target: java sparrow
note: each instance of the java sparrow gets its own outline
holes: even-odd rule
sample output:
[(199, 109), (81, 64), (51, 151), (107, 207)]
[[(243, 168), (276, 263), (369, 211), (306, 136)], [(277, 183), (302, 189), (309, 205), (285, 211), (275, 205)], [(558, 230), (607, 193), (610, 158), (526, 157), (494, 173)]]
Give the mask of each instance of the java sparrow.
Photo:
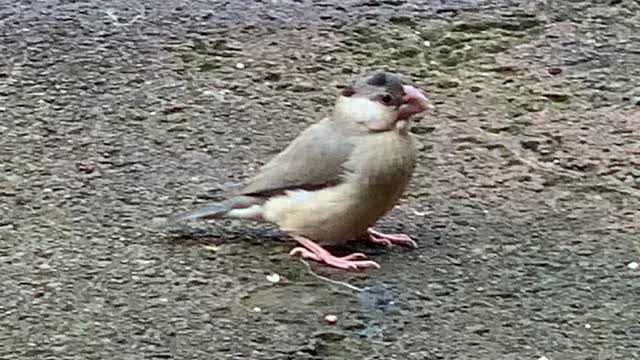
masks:
[(263, 166), (241, 191), (226, 200), (172, 216), (168, 220), (173, 222), (197, 219), (232, 218), (272, 222), (300, 244), (290, 252), (340, 269), (360, 269), (379, 266), (375, 261), (366, 260), (365, 254), (357, 253), (342, 257), (333, 256), (321, 245), (339, 245), (355, 239), (367, 239), (375, 243), (387, 245), (395, 244), (413, 247), (417, 244), (405, 234), (384, 234), (372, 228), (376, 221), (393, 207), (409, 183), (416, 164), (414, 140), (408, 130), (411, 117), (426, 110), (430, 106), (424, 94), (414, 87), (404, 83), (398, 75), (386, 72), (376, 72), (344, 87), (337, 99), (331, 115), (305, 129), (281, 152)]

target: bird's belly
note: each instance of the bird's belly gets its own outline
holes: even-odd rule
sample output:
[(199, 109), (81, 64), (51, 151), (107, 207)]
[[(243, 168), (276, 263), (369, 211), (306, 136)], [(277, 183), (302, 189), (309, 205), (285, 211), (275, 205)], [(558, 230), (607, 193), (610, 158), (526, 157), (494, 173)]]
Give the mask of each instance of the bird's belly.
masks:
[(305, 191), (301, 190), (290, 192), (286, 195), (275, 197), (266, 202), (263, 207), (265, 219), (276, 224), (284, 231), (289, 233), (303, 236), (324, 245), (332, 245), (344, 243), (355, 239), (366, 232), (367, 228), (372, 225), (394, 205), (398, 196), (392, 192), (382, 193), (373, 193), (363, 197), (362, 189), (355, 190), (349, 185), (344, 184), (333, 187), (316, 191)]

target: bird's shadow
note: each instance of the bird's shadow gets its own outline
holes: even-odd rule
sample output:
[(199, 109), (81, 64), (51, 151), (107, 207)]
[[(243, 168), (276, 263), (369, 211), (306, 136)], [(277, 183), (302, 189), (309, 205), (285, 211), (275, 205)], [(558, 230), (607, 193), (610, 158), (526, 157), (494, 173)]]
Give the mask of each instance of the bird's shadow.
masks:
[[(240, 229), (233, 227), (207, 226), (194, 226), (182, 225), (165, 231), (165, 239), (173, 245), (182, 246), (189, 246), (206, 245), (226, 243), (237, 243), (241, 242), (246, 244), (255, 246), (282, 245), (290, 244), (292, 247), (297, 246), (296, 242), (290, 236), (276, 228), (262, 224), (259, 225)], [(380, 255), (388, 252), (391, 248), (379, 244), (375, 244), (364, 239), (355, 239), (344, 244), (338, 245), (328, 245), (323, 247), (336, 256), (345, 256), (355, 252), (360, 252), (370, 255)]]
[(279, 244), (281, 245), (287, 242), (287, 237), (275, 229), (263, 226), (253, 227), (247, 227), (240, 230), (234, 227), (204, 226), (194, 226), (183, 225), (165, 230), (165, 238), (170, 244), (183, 246), (206, 245), (224, 243), (243, 243), (252, 245)]

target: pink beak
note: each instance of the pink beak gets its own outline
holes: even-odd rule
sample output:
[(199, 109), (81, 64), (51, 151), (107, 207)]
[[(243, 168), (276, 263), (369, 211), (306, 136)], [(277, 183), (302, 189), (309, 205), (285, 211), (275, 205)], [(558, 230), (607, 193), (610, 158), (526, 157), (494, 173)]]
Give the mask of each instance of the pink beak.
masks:
[(422, 112), (430, 108), (427, 97), (419, 90), (412, 86), (408, 85), (404, 85), (403, 89), (406, 94), (404, 98), (405, 104), (400, 108), (400, 112), (398, 116), (400, 120), (408, 119), (410, 117), (414, 115)]

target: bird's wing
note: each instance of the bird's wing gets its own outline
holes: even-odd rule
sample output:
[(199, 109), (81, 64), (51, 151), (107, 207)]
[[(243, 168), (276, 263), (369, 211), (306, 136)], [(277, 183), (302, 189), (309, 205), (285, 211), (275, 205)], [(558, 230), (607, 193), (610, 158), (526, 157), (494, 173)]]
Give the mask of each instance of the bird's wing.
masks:
[(260, 169), (257, 175), (253, 177), (241, 192), (241, 194), (253, 196), (271, 196), (290, 189), (305, 189), (309, 190), (322, 188), (340, 183), (343, 167), (352, 152), (353, 146), (348, 135), (340, 131), (337, 125), (328, 118), (307, 128), (282, 151)]

